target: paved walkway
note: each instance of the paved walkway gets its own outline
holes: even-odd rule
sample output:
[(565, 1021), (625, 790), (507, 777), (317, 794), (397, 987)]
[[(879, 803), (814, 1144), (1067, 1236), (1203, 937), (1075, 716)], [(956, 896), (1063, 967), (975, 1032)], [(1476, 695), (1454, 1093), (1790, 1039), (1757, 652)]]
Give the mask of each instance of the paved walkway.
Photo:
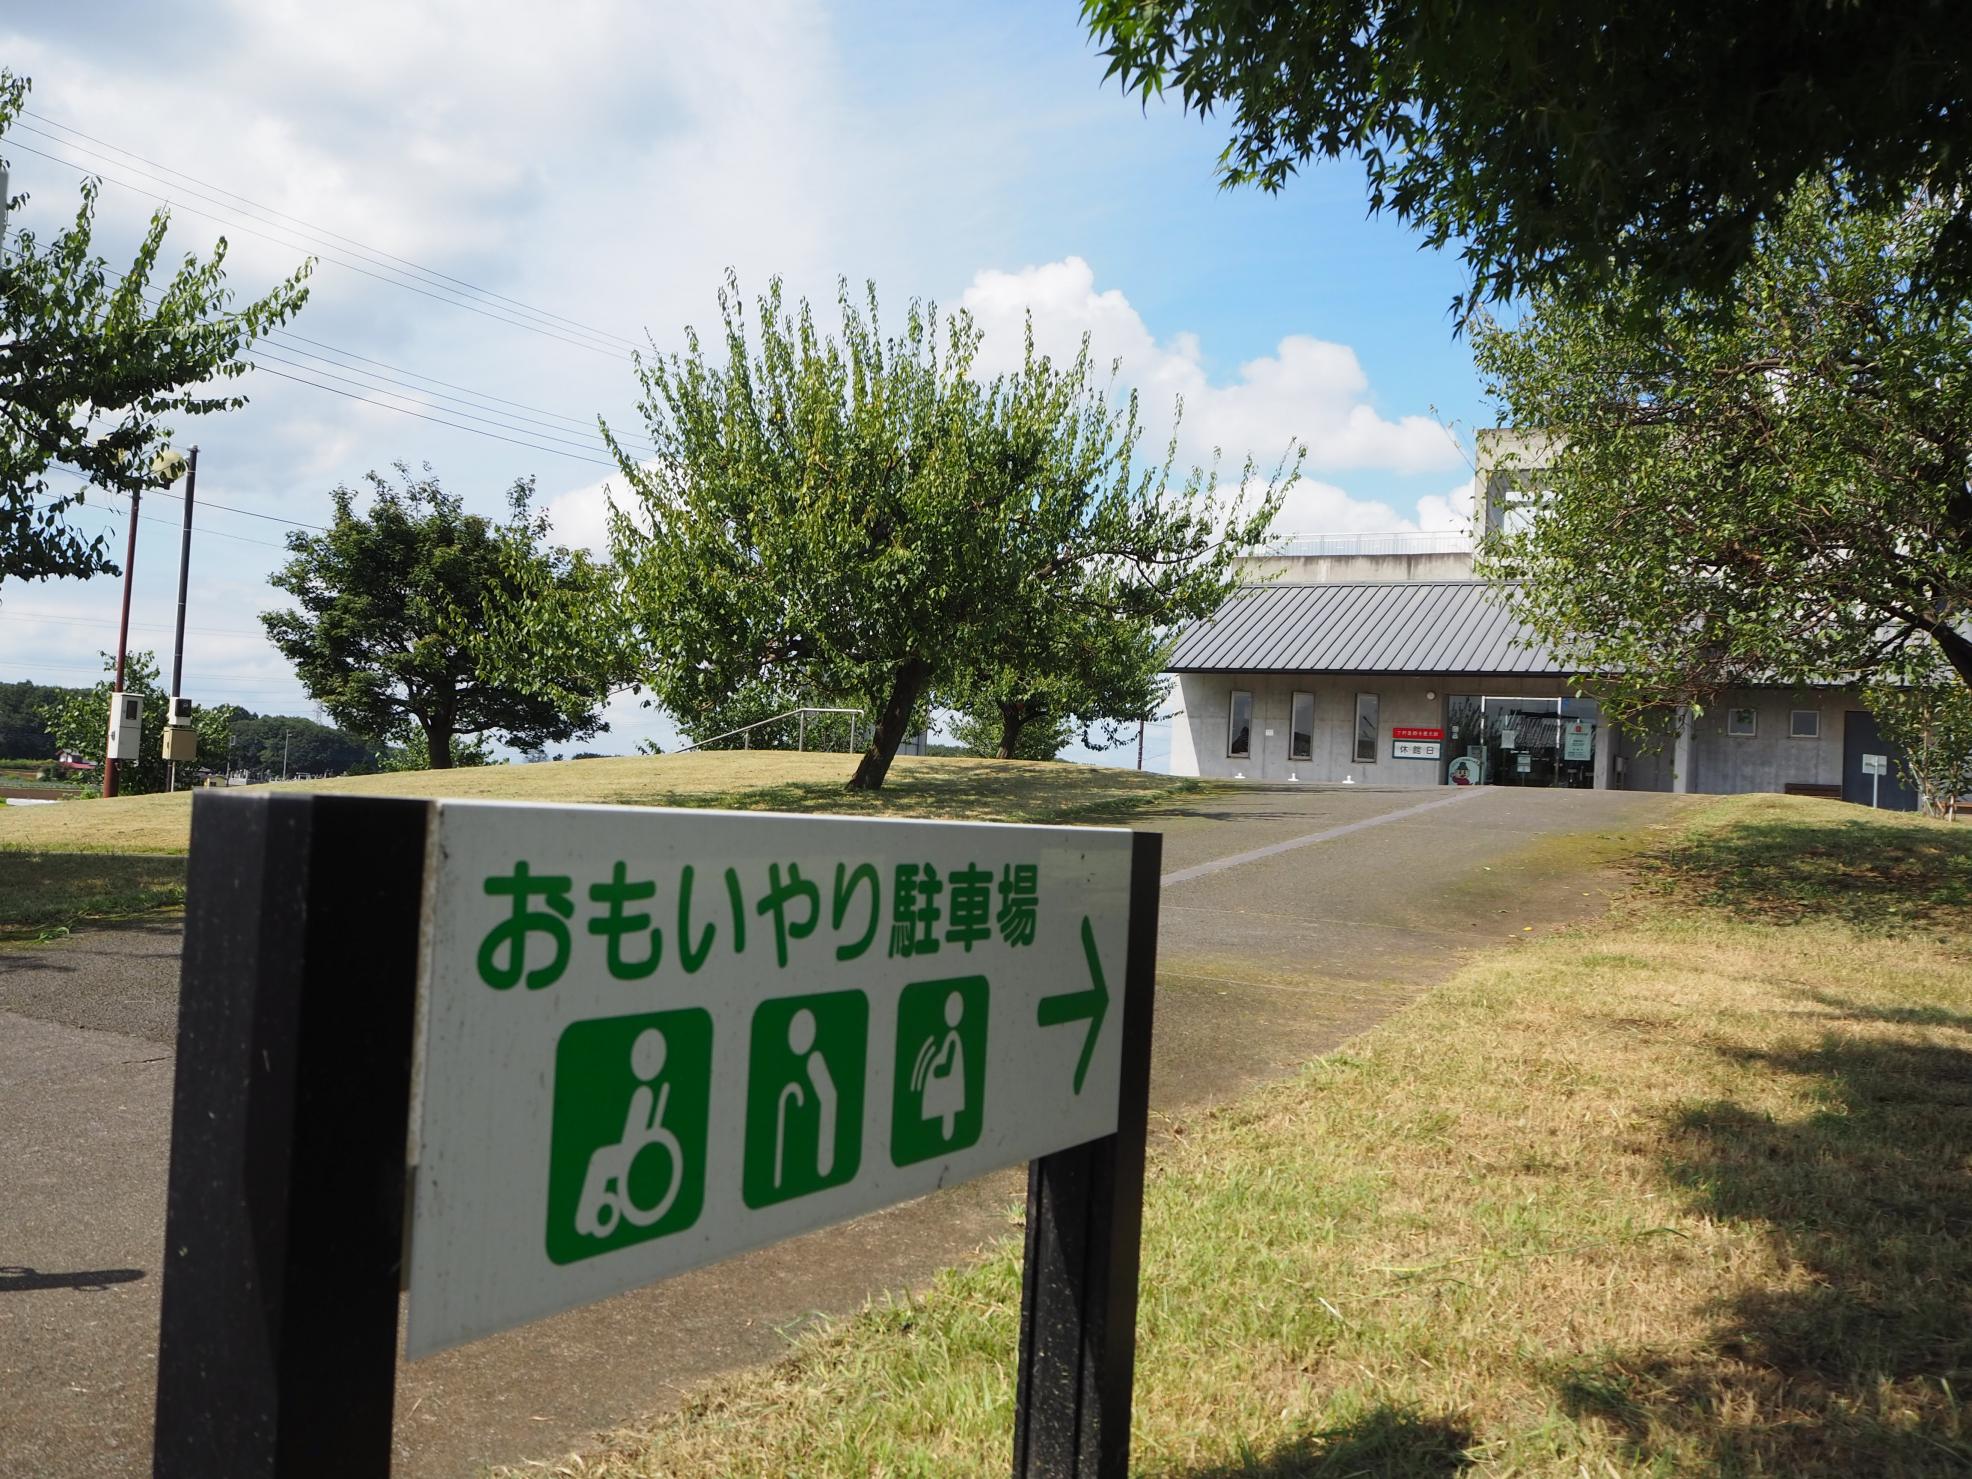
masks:
[[(1670, 798), (1619, 793), (1489, 790), (1460, 793), (1253, 786), (1145, 820), (1166, 834), (1152, 1123), (1161, 1127), (1303, 1062), (1377, 1021), (1454, 968), (1463, 951), (1601, 910), (1609, 884), (1593, 871), (1594, 837), (1661, 817)], [(147, 1474), (177, 977), (175, 922), (94, 931), (56, 946), (0, 951), (0, 1361), (0, 1448), (11, 1471), (57, 1479)], [(597, 1429), (661, 1407), (710, 1375), (775, 1356), (795, 1330), (818, 1316), (850, 1313), (873, 1294), (910, 1287), (1009, 1229), (1021, 1176), (1008, 1172), (400, 1368), (397, 1474), (423, 1476), (469, 1474), (478, 1463), (555, 1456)]]

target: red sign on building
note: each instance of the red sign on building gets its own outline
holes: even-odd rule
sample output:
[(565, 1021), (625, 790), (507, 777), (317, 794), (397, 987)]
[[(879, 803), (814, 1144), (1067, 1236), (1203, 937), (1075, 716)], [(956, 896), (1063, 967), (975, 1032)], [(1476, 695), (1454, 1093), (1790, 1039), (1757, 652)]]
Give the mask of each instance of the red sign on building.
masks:
[(1391, 732), (1392, 739), (1440, 741), (1444, 738), (1442, 728), (1430, 727), (1411, 727), (1393, 726)]

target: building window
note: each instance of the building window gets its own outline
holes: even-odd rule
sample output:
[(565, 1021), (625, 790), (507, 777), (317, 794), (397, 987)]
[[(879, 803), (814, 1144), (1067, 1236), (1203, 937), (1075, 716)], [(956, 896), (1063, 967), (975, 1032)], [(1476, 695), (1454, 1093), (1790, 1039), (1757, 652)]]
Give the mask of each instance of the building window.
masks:
[(1735, 707), (1727, 709), (1727, 720), (1726, 731), (1729, 736), (1740, 737), (1754, 737), (1757, 732), (1757, 709), (1750, 707)]
[(1314, 695), (1308, 692), (1295, 692), (1292, 697), (1290, 736), (1290, 760), (1307, 761), (1312, 760), (1312, 735), (1314, 708)]
[(1357, 693), (1356, 698), (1356, 721), (1354, 758), (1356, 763), (1372, 763), (1376, 761), (1380, 737), (1379, 696), (1373, 693)]
[(1789, 736), (1799, 738), (1820, 738), (1820, 714), (1818, 710), (1793, 710), (1790, 715)]
[(1252, 709), (1252, 694), (1247, 691), (1234, 690), (1231, 695), (1228, 747), (1228, 757), (1244, 758), (1249, 756)]

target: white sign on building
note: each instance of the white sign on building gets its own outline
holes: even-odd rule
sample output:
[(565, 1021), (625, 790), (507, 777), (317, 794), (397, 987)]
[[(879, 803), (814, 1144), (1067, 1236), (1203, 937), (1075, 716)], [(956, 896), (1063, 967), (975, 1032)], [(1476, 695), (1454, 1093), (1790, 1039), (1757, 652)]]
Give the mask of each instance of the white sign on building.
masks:
[(1113, 1132), (1117, 1123), (1132, 836), (1126, 830), (913, 822), (648, 809), (441, 802), (430, 833), (410, 1154), (414, 1167), (407, 1353), (415, 1357)]

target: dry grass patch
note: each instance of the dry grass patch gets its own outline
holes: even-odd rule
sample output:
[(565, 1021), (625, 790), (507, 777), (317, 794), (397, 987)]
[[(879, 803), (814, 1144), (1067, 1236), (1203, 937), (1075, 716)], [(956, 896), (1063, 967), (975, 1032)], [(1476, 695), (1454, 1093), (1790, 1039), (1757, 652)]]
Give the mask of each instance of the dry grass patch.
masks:
[[(1150, 1475), (1943, 1475), (1972, 1471), (1972, 1426), (1958, 1396), (1972, 1376), (1972, 892), (1949, 880), (1971, 841), (1939, 825), (1776, 798), (1737, 798), (1704, 808), (1649, 864), (1652, 881), (1606, 922), (1479, 959), (1453, 982), (1299, 1077), (1207, 1117), (1156, 1147), (1148, 1198), (1133, 1465)], [(1012, 1245), (926, 1291), (804, 1338), (783, 1364), (715, 1386), (689, 1407), (555, 1466), (577, 1475), (1001, 1474), (1008, 1463), (1019, 1256)], [(1799, 896), (1820, 887), (1870, 890), (1902, 923), (1814, 907)], [(1839, 826), (1842, 883), (1802, 882), (1790, 852), (1818, 879), (1823, 866), (1803, 845)], [(1909, 872), (1913, 850), (1945, 864)]]
[[(829, 753), (717, 752), (655, 757), (624, 757), (281, 782), (243, 790), (288, 790), (368, 795), (706, 807), (1039, 822), (1117, 819), (1161, 800), (1211, 789), (1210, 783), (1132, 770), (1055, 762), (1006, 762), (938, 757), (899, 757), (883, 790), (874, 794), (845, 791), (856, 757)], [(64, 851), (183, 852), (188, 844), (190, 791), (0, 810), (0, 848), (40, 848)]]
[(45, 940), (67, 934), (72, 927), (87, 921), (121, 917), (182, 903), (185, 891), (185, 863), (182, 858), (152, 855), (82, 854), (0, 849), (0, 941)]
[[(1065, 763), (1005, 762), (937, 757), (899, 757), (884, 790), (873, 795), (843, 790), (856, 758), (832, 753), (722, 752), (652, 757), (627, 757), (351, 777), (248, 788), (239, 791), (291, 790), (408, 797), (456, 797), (539, 802), (575, 802), (1039, 822), (1121, 823), (1139, 811), (1176, 797), (1210, 793), (1211, 783), (1132, 770)], [(187, 848), (192, 791), (29, 807), (0, 807), (0, 939), (29, 936), (84, 919), (131, 913), (183, 899), (184, 868), (181, 856)]]

